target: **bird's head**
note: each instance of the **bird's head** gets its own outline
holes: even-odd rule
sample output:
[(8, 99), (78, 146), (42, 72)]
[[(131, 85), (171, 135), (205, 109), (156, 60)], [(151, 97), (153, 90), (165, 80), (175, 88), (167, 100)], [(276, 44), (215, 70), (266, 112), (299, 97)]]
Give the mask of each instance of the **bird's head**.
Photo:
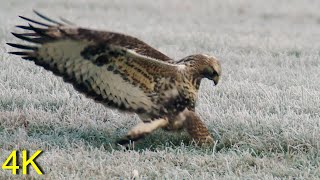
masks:
[(201, 54), (195, 54), (197, 55), (192, 55), (185, 58), (184, 58), (178, 62), (182, 63), (189, 67), (192, 72), (193, 76), (194, 74), (195, 79), (199, 79), (206, 78), (213, 81), (216, 86), (218, 83), (220, 78), (221, 72), (221, 66), (219, 61), (215, 57), (207, 55)]
[(200, 58), (198, 59), (202, 59), (199, 61), (203, 61), (203, 64), (200, 64), (199, 69), (200, 74), (205, 78), (209, 79), (214, 81), (215, 85), (217, 85), (219, 81), (221, 73), (221, 67), (220, 63), (215, 57), (206, 55), (200, 55)]

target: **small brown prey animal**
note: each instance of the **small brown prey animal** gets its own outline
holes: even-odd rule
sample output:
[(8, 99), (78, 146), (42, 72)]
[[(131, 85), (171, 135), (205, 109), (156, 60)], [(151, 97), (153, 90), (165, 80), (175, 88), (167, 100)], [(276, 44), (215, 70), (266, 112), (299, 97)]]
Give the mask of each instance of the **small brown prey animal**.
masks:
[(28, 45), (6, 43), (11, 46), (23, 50), (9, 53), (21, 56), (24, 60), (29, 60), (63, 78), (65, 82), (72, 84), (74, 88), (86, 96), (110, 108), (115, 108), (123, 112), (133, 112), (139, 116), (142, 122), (131, 129), (125, 138), (118, 141), (119, 144), (125, 144), (139, 139), (159, 128), (171, 131), (185, 129), (198, 144), (213, 144), (213, 139), (205, 125), (195, 112), (195, 105), (200, 84), (203, 77), (212, 80), (217, 86), (221, 73), (221, 67), (219, 61), (214, 57), (202, 54), (190, 55), (180, 60), (175, 61), (137, 38), (118, 33), (92, 30), (78, 27), (63, 19), (59, 22), (51, 19), (35, 11), (38, 16), (48, 22), (44, 23), (20, 16), (23, 19), (31, 23), (26, 26), (20, 25), (16, 27), (28, 31), (23, 33), (11, 33), (18, 38), (34, 44)]

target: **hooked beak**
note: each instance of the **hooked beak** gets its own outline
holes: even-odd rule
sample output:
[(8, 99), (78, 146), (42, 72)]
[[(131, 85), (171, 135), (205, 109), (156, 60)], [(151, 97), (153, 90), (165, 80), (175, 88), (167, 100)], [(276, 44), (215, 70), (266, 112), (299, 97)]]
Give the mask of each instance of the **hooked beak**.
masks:
[(212, 80), (213, 80), (215, 85), (217, 85), (219, 81), (219, 76), (214, 76)]

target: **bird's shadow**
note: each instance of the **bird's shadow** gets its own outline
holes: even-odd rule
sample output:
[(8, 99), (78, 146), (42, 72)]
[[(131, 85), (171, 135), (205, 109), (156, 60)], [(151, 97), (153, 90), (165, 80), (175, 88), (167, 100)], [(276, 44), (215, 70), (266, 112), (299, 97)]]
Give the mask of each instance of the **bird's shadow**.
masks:
[(29, 137), (39, 139), (44, 142), (50, 147), (54, 147), (57, 146), (61, 148), (66, 148), (71, 146), (80, 144), (89, 147), (101, 148), (102, 146), (106, 151), (123, 150), (134, 150), (138, 151), (143, 150), (148, 150), (155, 151), (160, 149), (169, 147), (174, 148), (178, 146), (190, 144), (190, 138), (186, 133), (182, 132), (169, 132), (162, 130), (158, 130), (155, 132), (146, 136), (146, 137), (127, 146), (122, 146), (116, 143), (121, 138), (126, 135), (126, 131), (123, 129), (117, 129), (112, 132), (102, 131), (97, 129), (91, 128), (87, 128), (63, 127), (49, 126), (29, 125), (27, 132)]

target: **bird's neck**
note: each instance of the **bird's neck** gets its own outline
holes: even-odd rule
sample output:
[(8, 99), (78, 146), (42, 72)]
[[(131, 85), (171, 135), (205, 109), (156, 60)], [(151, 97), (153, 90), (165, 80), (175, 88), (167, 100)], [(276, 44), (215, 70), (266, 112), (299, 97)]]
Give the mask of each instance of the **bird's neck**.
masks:
[(192, 83), (197, 90), (199, 89), (202, 78), (203, 77), (196, 76), (198, 77), (193, 77), (192, 82)]
[(191, 71), (186, 72), (184, 76), (185, 78), (186, 76), (187, 81), (189, 81), (193, 86), (194, 87), (198, 90), (200, 86), (201, 80), (204, 78), (200, 75), (198, 75), (200, 74), (196, 72), (191, 70)]
[(187, 78), (189, 82), (191, 82), (194, 87), (198, 90), (200, 86), (201, 80), (203, 79), (203, 75), (201, 75), (200, 71), (200, 67), (199, 62), (194, 60), (193, 57), (186, 57), (178, 62), (178, 64), (182, 64), (185, 65), (186, 68), (184, 70), (184, 77), (186, 77)]

